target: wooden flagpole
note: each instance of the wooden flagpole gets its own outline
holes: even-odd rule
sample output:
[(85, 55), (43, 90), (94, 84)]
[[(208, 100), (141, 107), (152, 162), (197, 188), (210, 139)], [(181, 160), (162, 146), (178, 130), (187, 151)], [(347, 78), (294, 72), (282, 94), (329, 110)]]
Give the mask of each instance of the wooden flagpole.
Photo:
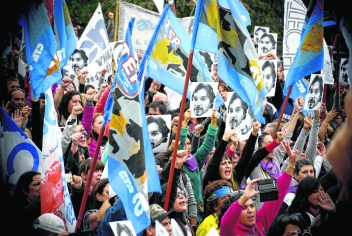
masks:
[(93, 175), (98, 157), (98, 151), (99, 153), (101, 147), (102, 141), (104, 135), (106, 124), (108, 122), (103, 122), (103, 124), (101, 128), (97, 142), (96, 148), (94, 154), (89, 172), (88, 177), (85, 188), (79, 212), (77, 219), (76, 230), (79, 229), (82, 221), (82, 216), (83, 216), (86, 205), (87, 200), (90, 187)]

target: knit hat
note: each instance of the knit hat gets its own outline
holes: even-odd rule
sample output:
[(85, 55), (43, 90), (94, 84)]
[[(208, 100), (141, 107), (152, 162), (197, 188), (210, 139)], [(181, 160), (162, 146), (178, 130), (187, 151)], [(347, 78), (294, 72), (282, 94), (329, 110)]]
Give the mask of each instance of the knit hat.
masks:
[(52, 233), (59, 233), (66, 232), (66, 229), (63, 220), (59, 217), (57, 216), (53, 213), (46, 213), (40, 216), (34, 221), (33, 226), (34, 229), (40, 229), (48, 231)]
[(156, 204), (152, 204), (151, 206), (150, 204), (150, 215), (152, 224), (154, 224), (156, 220), (160, 222), (164, 220), (166, 217), (170, 215), (170, 216), (174, 215), (174, 211), (172, 211), (166, 212), (160, 205)]

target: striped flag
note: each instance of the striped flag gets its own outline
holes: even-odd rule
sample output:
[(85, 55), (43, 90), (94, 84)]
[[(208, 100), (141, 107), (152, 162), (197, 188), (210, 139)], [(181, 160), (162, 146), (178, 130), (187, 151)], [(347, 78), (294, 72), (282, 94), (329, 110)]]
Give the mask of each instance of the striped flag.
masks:
[(230, 88), (234, 90), (249, 107), (253, 112), (256, 119), (263, 124), (265, 123), (262, 113), (264, 96), (268, 93), (262, 77), (262, 72), (259, 63), (259, 59), (254, 44), (246, 27), (250, 21), (244, 21), (245, 10), (240, 1), (220, 0), (198, 0), (197, 3), (194, 22), (192, 43), (195, 49), (208, 51), (217, 55), (218, 61), (218, 75)]
[(113, 100), (108, 101), (106, 105), (106, 111), (111, 110), (109, 140), (107, 147), (108, 151), (108, 178), (113, 189), (122, 201), (127, 217), (132, 223), (134, 228), (137, 233), (141, 232), (150, 225), (149, 205), (148, 198), (148, 192), (161, 192), (160, 182), (147, 130), (145, 114), (143, 103), (139, 94), (139, 84), (137, 80), (137, 69), (131, 37), (134, 22), (134, 18), (131, 18), (125, 37), (123, 48), (118, 64), (113, 86), (110, 92), (110, 96)]

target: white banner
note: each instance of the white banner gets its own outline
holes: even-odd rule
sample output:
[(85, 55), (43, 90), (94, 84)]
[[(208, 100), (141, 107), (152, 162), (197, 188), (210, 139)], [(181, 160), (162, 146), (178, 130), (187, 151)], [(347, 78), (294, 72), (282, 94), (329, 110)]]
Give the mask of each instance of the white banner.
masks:
[[(132, 40), (135, 50), (138, 54), (143, 55), (149, 43), (154, 31), (155, 27), (159, 20), (160, 14), (126, 2), (120, 1), (119, 10), (118, 40), (123, 40), (129, 21), (131, 17), (135, 17), (135, 22), (132, 35)], [(188, 33), (192, 32), (193, 24), (193, 17), (186, 17), (179, 20), (185, 29)]]
[(285, 78), (293, 61), (300, 43), (301, 34), (302, 30), (305, 20), (307, 10), (304, 4), (301, 0), (285, 0), (284, 24), (283, 45), (283, 62), (284, 72)]

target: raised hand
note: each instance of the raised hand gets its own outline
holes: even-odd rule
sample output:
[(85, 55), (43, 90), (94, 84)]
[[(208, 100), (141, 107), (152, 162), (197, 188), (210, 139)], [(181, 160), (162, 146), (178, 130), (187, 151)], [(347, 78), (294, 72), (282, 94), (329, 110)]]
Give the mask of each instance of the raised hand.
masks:
[(183, 126), (184, 128), (187, 127), (188, 124), (191, 118), (191, 111), (192, 110), (188, 109), (184, 112), (183, 122)]
[(311, 128), (312, 124), (312, 117), (310, 113), (308, 113), (306, 117), (304, 119), (304, 124), (303, 129), (307, 131)]
[(214, 109), (212, 110), (211, 119), (211, 126), (214, 128), (218, 127), (217, 126), (218, 117), (216, 109)]
[(329, 212), (336, 212), (336, 207), (334, 203), (328, 194), (322, 190), (319, 190), (318, 193), (319, 194), (318, 205), (323, 209)]
[(225, 132), (223, 136), (223, 140), (227, 142), (228, 142), (233, 135), (236, 134), (236, 129), (232, 129), (225, 131)]
[(284, 140), (285, 134), (287, 132), (283, 131), (278, 131), (280, 132), (277, 132), (276, 138), (278, 143), (280, 143)]
[(254, 123), (253, 121), (253, 126), (252, 135), (257, 136), (258, 133), (261, 127), (261, 126), (260, 122), (256, 121)]
[(73, 117), (75, 118), (80, 114), (83, 112), (83, 107), (81, 105), (77, 105), (73, 107), (72, 110), (71, 115), (75, 116)]
[(21, 127), (23, 123), (24, 117), (23, 119), (22, 111), (18, 109), (14, 111), (15, 112), (11, 114), (11, 117), (19, 127)]
[(195, 137), (199, 137), (201, 133), (204, 129), (204, 126), (201, 124), (197, 124), (194, 129), (194, 135)]

